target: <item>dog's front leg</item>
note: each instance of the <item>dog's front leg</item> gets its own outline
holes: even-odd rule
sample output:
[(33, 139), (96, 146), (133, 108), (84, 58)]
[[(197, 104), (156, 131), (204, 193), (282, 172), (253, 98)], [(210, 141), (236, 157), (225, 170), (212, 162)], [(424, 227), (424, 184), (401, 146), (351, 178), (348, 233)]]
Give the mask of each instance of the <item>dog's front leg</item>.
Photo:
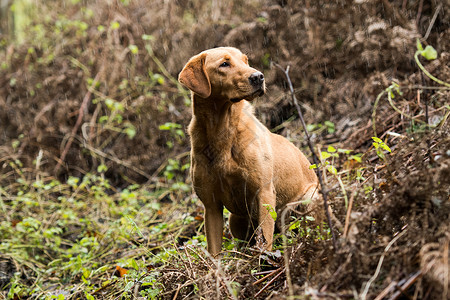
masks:
[(215, 257), (221, 250), (223, 234), (223, 207), (222, 203), (218, 203), (214, 200), (206, 205), (205, 203), (205, 226), (207, 241), (208, 248), (208, 252)]
[(275, 223), (274, 213), (276, 209), (276, 196), (273, 188), (273, 184), (271, 182), (270, 186), (266, 187), (260, 192), (258, 196), (259, 212), (259, 218), (258, 222), (262, 230), (263, 236), (265, 240), (265, 249), (270, 251), (272, 250), (273, 238)]

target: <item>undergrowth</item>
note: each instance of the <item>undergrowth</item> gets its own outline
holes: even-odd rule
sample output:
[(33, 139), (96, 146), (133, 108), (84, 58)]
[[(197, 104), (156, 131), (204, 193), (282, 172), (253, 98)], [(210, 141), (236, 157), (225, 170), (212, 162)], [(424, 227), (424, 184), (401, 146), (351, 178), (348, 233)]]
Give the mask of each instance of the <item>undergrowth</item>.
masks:
[[(131, 299), (136, 296), (152, 298), (167, 296), (183, 289), (184, 294), (197, 294), (200, 283), (209, 272), (221, 267), (206, 251), (206, 239), (202, 232), (202, 208), (198, 199), (192, 196), (191, 187), (185, 183), (174, 181), (174, 177), (169, 176), (157, 186), (132, 184), (122, 189), (114, 188), (104, 176), (107, 167), (99, 166), (99, 172), (89, 173), (82, 177), (69, 177), (67, 181), (63, 182), (34, 170), (24, 170), (20, 161), (6, 161), (14, 171), (4, 175), (14, 179), (14, 183), (0, 188), (0, 204), (3, 218), (0, 224), (0, 251), (4, 266), (13, 266), (11, 272), (3, 271), (0, 284), (7, 292), (7, 298), (62, 299), (85, 297), (90, 300), (98, 297), (109, 298), (119, 295), (123, 299)], [(246, 269), (257, 279), (262, 271), (281, 265), (280, 257), (287, 248), (297, 243), (299, 238), (312, 240), (328, 240), (330, 236), (324, 229), (311, 227), (309, 218), (293, 218), (285, 235), (278, 234), (275, 240), (274, 253), (267, 253), (258, 259), (259, 250), (244, 247), (242, 242), (232, 239), (229, 234), (225, 237), (222, 263), (225, 268), (238, 268), (233, 266), (243, 259), (247, 267), (239, 267), (239, 274)], [(165, 281), (165, 273), (172, 273), (179, 269), (181, 276), (190, 276), (182, 287), (175, 289)], [(231, 280), (224, 283), (230, 297), (237, 297), (241, 289), (240, 283)], [(201, 270), (197, 265), (204, 265), (204, 274), (195, 274), (196, 269)], [(165, 175), (173, 170), (171, 162), (166, 168)]]
[[(14, 278), (9, 282), (2, 281), (1, 286), (10, 289), (9, 294), (21, 297), (32, 295), (36, 298), (50, 299), (52, 295), (73, 295), (80, 292), (88, 295), (116, 281), (123, 274), (116, 272), (116, 268), (129, 268), (133, 270), (124, 280), (118, 282), (116, 288), (121, 286), (126, 293), (128, 283), (146, 273), (151, 265), (157, 265), (165, 262), (169, 256), (169, 251), (163, 250), (177, 243), (189, 226), (197, 227), (198, 223), (192, 215), (197, 207), (197, 200), (190, 197), (190, 187), (175, 188), (162, 186), (156, 189), (151, 186), (130, 185), (124, 189), (118, 190), (111, 186), (103, 173), (87, 174), (81, 178), (71, 177), (64, 183), (52, 178), (28, 173), (20, 167), (20, 161), (4, 162), (10, 164), (16, 171), (8, 175), (17, 179), (15, 183), (0, 188), (0, 201), (3, 217), (0, 229), (1, 238), (0, 250), (3, 259), (11, 259), (16, 267)], [(180, 203), (173, 205), (171, 198), (176, 198)]]

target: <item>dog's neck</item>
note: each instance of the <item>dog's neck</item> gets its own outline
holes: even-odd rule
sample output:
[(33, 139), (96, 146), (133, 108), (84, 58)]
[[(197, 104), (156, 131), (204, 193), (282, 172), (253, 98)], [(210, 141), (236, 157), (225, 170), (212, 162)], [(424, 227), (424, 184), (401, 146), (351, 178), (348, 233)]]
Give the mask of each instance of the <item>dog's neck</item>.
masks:
[(200, 97), (195, 94), (193, 96), (193, 115), (197, 122), (196, 126), (202, 127), (209, 133), (219, 133), (226, 128), (235, 127), (238, 125), (239, 118), (237, 117), (233, 118), (232, 116), (240, 115), (244, 105), (243, 101), (237, 103), (233, 103), (226, 99), (211, 99), (211, 97), (206, 99)]
[[(221, 152), (224, 151), (231, 151), (232, 144), (238, 128), (240, 118), (244, 105), (244, 101), (233, 103), (226, 99), (204, 99), (194, 94), (192, 98), (193, 100), (193, 118), (189, 130), (192, 139), (198, 139), (207, 142), (217, 150)], [(193, 143), (203, 148), (208, 145), (198, 145), (202, 143)]]

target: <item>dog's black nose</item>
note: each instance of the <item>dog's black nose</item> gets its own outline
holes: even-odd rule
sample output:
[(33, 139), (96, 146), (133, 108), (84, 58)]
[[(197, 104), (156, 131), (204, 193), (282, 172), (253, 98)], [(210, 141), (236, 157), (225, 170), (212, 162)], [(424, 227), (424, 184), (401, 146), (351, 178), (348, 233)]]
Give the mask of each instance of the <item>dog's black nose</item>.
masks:
[(264, 74), (258, 71), (253, 73), (252, 73), (249, 78), (249, 81), (251, 85), (256, 86), (256, 87), (261, 86), (264, 81)]

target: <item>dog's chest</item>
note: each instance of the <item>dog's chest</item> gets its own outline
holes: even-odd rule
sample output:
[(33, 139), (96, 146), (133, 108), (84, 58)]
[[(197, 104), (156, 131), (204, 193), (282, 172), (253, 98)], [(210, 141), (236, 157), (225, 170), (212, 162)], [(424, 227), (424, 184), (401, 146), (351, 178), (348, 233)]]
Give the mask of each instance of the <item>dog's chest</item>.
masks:
[(252, 172), (252, 168), (245, 162), (237, 151), (239, 150), (234, 148), (231, 152), (226, 154), (229, 158), (222, 161), (218, 161), (216, 165), (212, 165), (208, 171), (214, 177), (214, 193), (215, 197), (219, 197), (225, 207), (231, 212), (240, 215), (244, 214), (248, 215), (250, 211), (253, 211), (253, 207), (257, 196), (259, 184), (261, 180), (259, 177), (260, 174), (256, 172)]
[(234, 172), (225, 173), (221, 175), (217, 173), (217, 179), (214, 193), (220, 197), (223, 204), (230, 212), (240, 215), (246, 215), (253, 214), (254, 203), (256, 202), (257, 189), (253, 180), (246, 174), (244, 174), (235, 170)]
[(266, 167), (268, 154), (268, 146), (261, 131), (255, 124), (253, 118), (245, 117), (240, 121), (239, 125), (234, 124), (224, 124), (212, 130), (208, 130), (193, 118), (190, 127), (192, 147), (192, 161), (194, 185), (196, 192), (205, 205), (211, 201), (220, 201), (230, 212), (241, 215), (248, 215), (256, 202), (259, 190), (264, 182), (263, 178), (270, 177), (271, 167)]

